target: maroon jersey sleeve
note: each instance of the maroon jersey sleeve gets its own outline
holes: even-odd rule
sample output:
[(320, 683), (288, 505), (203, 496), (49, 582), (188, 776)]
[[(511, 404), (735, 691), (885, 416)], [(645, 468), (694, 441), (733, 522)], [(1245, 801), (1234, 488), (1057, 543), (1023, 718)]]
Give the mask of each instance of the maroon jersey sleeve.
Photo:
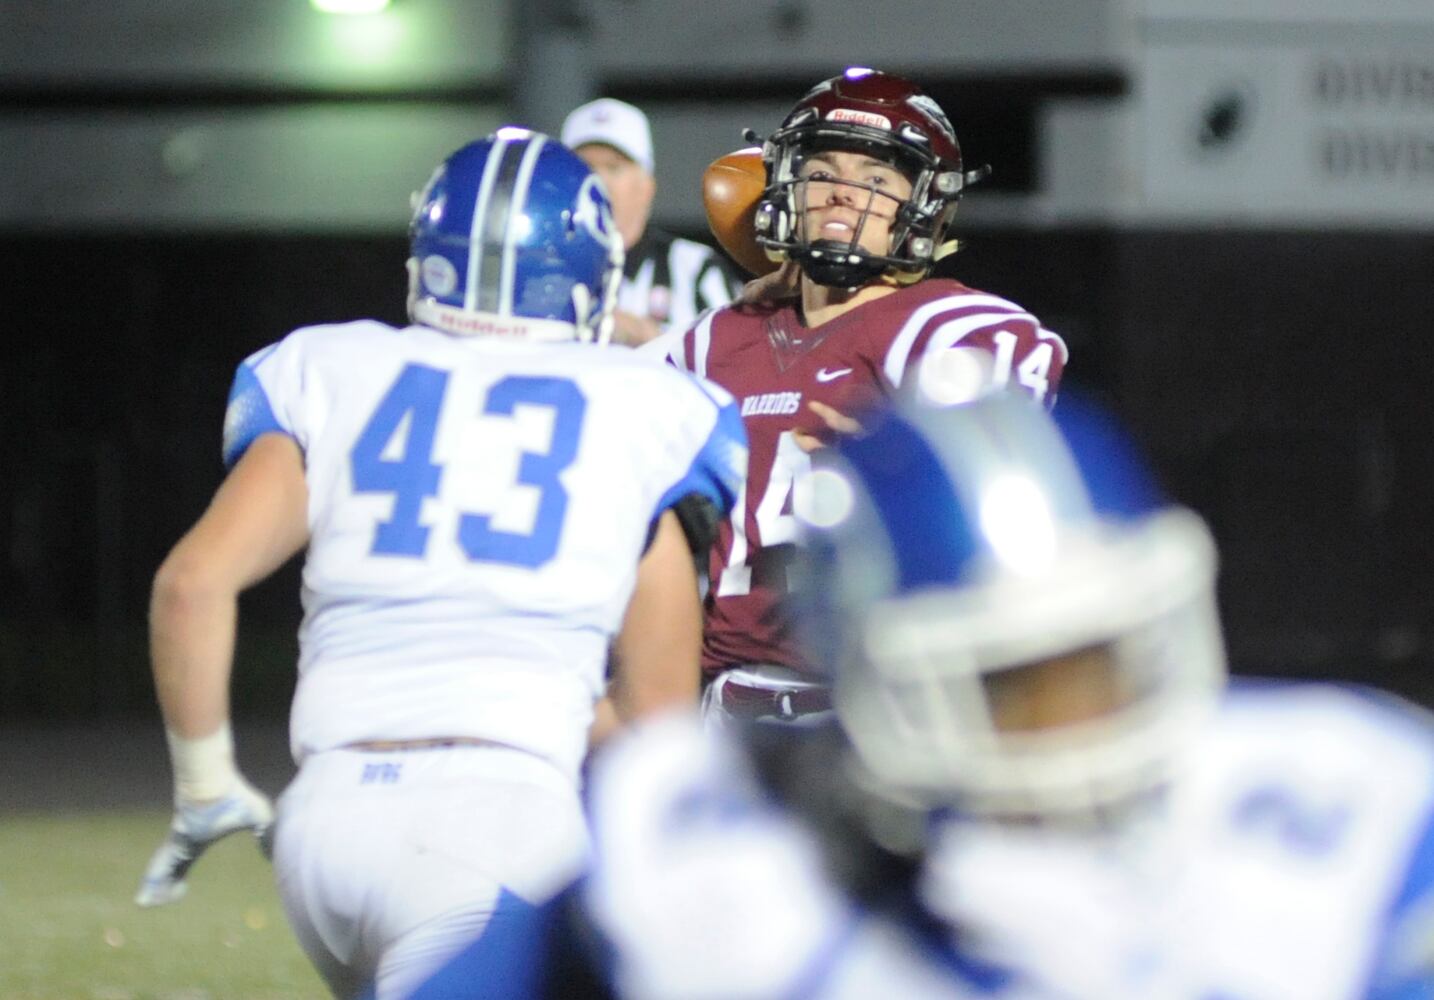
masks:
[(957, 286), (958, 292), (935, 301), (933, 307), (944, 306), (918, 327), (908, 327), (892, 340), (883, 360), (883, 372), (894, 387), (922, 372), (922, 367), (939, 361), (943, 352), (954, 350), (978, 350), (986, 359), (981, 368), (982, 376), (992, 385), (1006, 385), (1027, 393), (1048, 408), (1053, 407), (1068, 355), (1066, 345), (1058, 335), (1044, 328), (1036, 317), (1003, 298)]

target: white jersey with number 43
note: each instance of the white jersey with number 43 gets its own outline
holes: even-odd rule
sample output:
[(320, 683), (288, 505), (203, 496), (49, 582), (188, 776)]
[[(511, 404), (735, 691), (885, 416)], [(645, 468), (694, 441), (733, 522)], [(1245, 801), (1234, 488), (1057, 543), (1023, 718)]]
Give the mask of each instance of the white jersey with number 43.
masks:
[(725, 513), (745, 476), (746, 442), (739, 415), (725, 391), (632, 353), (573, 343), (546, 345), (453, 336), (417, 325), (400, 330), (372, 320), (301, 329), (247, 359), (238, 369), (226, 416), (224, 458), (231, 466), (263, 432), (292, 436), (305, 456), (311, 538), (304, 567), (300, 675), (290, 724), (295, 758), (357, 741), (466, 736), (490, 739), (539, 753), (575, 773), (595, 698), (601, 693), (607, 648), (630, 598), (638, 564), (659, 514), (684, 495), (701, 493)]

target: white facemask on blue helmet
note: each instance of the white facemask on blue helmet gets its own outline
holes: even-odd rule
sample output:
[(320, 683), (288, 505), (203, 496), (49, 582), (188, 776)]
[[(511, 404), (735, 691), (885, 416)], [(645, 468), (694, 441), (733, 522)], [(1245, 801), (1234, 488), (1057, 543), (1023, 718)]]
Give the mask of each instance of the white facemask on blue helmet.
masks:
[[(1207, 529), (1194, 514), (1160, 499), (1130, 447), (1105, 417), (1065, 397), (1054, 418), (1022, 397), (1002, 393), (950, 408), (908, 405), (875, 421), (868, 435), (847, 438), (821, 456), (796, 502), (805, 537), (801, 580), (810, 657), (832, 672), (837, 713), (866, 767), (884, 786), (929, 805), (950, 804), (978, 814), (1052, 816), (1102, 811), (1161, 785), (1192, 729), (1206, 719), (1224, 680), (1224, 657), (1214, 598), (1215, 550)], [(1093, 650), (1102, 670), (1101, 710), (1056, 726), (1010, 724), (1010, 680), (1034, 666), (1060, 668)]]
[(600, 181), (576, 155), (548, 136), (511, 126), (453, 152), (439, 167), (417, 198), (410, 228), (409, 315), (413, 321), (458, 335), (491, 335), (541, 341), (581, 340), (604, 343), (609, 339), (623, 260), (623, 244), (615, 225), (609, 200)]

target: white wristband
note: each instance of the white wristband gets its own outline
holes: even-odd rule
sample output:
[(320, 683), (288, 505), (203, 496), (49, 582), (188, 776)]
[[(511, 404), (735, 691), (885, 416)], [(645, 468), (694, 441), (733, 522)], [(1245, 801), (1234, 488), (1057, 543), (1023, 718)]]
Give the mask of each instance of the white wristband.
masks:
[(220, 799), (232, 790), (240, 776), (234, 762), (233, 742), (231, 728), (227, 721), (212, 735), (189, 740), (165, 728), (174, 774), (176, 799), (189, 802), (202, 802)]

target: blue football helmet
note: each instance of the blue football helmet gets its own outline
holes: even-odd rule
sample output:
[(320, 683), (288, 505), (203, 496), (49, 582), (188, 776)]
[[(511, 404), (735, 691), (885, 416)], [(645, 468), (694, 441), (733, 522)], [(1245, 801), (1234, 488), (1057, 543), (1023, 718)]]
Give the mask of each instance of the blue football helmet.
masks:
[(623, 266), (623, 247), (603, 185), (580, 158), (549, 136), (510, 126), (454, 152), (439, 167), (418, 196), (410, 229), (409, 314), (412, 321), (456, 334), (486, 334), (547, 341), (578, 340), (607, 342)]
[(873, 422), (871, 432), (820, 453), (795, 505), (806, 538), (800, 567), (809, 655), (833, 673), (835, 707), (865, 768), (880, 786), (927, 805), (952, 804), (977, 814), (1043, 816), (1099, 812), (1160, 784), (1186, 734), (1208, 715), (1222, 685), (1225, 663), (1214, 597), (1215, 549), (1199, 517), (1162, 499), (1129, 445), (1107, 418), (1077, 400), (1063, 399), (1057, 418), (1021, 397), (998, 392), (959, 406), (906, 404)]

